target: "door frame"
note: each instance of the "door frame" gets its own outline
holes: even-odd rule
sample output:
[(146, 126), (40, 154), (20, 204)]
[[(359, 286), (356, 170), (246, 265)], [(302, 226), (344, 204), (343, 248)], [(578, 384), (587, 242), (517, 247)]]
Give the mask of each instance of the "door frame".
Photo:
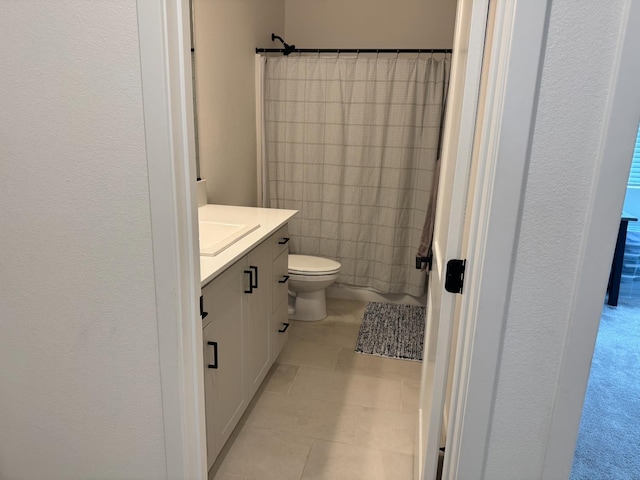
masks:
[[(483, 470), (498, 370), (499, 352), (504, 332), (524, 190), (544, 48), (550, 1), (526, 2), (507, 0), (500, 2), (492, 48), (490, 80), (495, 87), (487, 101), (482, 122), (481, 161), (475, 178), (470, 227), (477, 233), (469, 239), (470, 258), (461, 310), (445, 464), (445, 478), (475, 478)], [(206, 438), (204, 430), (204, 403), (201, 320), (197, 306), (200, 293), (194, 139), (190, 72), (188, 0), (137, 1), (145, 127), (147, 150), (157, 305), (158, 334), (167, 472), (167, 478), (206, 478)], [(627, 176), (630, 159), (605, 163), (605, 157), (620, 152), (623, 138), (632, 128), (622, 122), (637, 120), (636, 102), (640, 102), (634, 80), (640, 76), (640, 59), (634, 58), (633, 46), (640, 43), (640, 4), (626, 0), (628, 23), (617, 50), (618, 68), (611, 82), (616, 88), (611, 98), (607, 125), (598, 158), (599, 173), (594, 184), (587, 229), (580, 262), (581, 267), (567, 339), (545, 461), (544, 478), (568, 477), (571, 464), (584, 396), (599, 318), (590, 317), (588, 326), (577, 321), (588, 307), (597, 302), (608, 273), (607, 261), (594, 253), (616, 227), (612, 221), (623, 200), (607, 194)], [(466, 128), (476, 129), (471, 121)]]
[[(468, 297), (461, 301), (460, 330), (457, 346), (452, 398), (452, 417), (449, 424), (442, 478), (483, 478), (499, 369), (500, 354), (508, 317), (508, 308), (526, 181), (551, 5), (551, 1), (521, 2), (511, 0), (498, 3), (492, 46), (485, 112), (477, 125), (480, 132), (479, 155), (470, 223), (474, 235), (469, 238), (468, 253), (474, 261), (468, 268), (465, 280)], [(638, 120), (640, 61), (635, 48), (640, 42), (640, 1), (627, 0), (623, 14), (626, 19), (615, 50), (616, 63), (610, 83), (612, 88), (599, 151), (596, 155), (597, 168), (587, 213), (588, 222), (580, 255), (578, 276), (572, 302), (572, 311), (556, 390), (557, 394), (547, 439), (542, 478), (569, 478), (605, 288), (609, 274), (611, 257), (602, 254), (603, 246), (610, 245), (612, 253), (631, 159), (632, 144), (628, 141), (636, 136)]]
[(426, 480), (435, 479), (437, 474), (437, 460), (447, 422), (447, 385), (449, 377), (452, 338), (455, 331), (457, 295), (449, 293), (443, 288), (447, 260), (451, 258), (461, 258), (465, 223), (475, 127), (478, 111), (480, 84), (484, 53), (489, 0), (459, 0), (457, 7), (448, 104), (445, 118), (440, 170), (433, 239), (433, 265), (428, 279), (426, 326), (418, 414), (418, 425), (414, 464), (414, 477)]
[(443, 468), (443, 478), (477, 478), (484, 468), (485, 448), (491, 423), (494, 396), (498, 373), (500, 350), (507, 319), (507, 314), (522, 208), (544, 51), (550, 1), (529, 2), (499, 1), (495, 6), (491, 44), (486, 46), (488, 59), (484, 107), (475, 124), (477, 140), (474, 158), (476, 170), (470, 182), (471, 197), (468, 203), (469, 231), (477, 233), (468, 236), (465, 292), (460, 300), (459, 332), (456, 347), (449, 422), (447, 428), (447, 440)]
[(207, 462), (204, 399), (204, 381), (202, 339), (202, 322), (198, 306), (201, 293), (198, 238), (195, 152), (189, 26), (189, 6), (187, 0), (137, 0), (137, 5), (145, 133), (148, 169), (158, 333), (159, 363), (164, 429), (166, 472), (168, 479), (203, 479), (207, 477)]

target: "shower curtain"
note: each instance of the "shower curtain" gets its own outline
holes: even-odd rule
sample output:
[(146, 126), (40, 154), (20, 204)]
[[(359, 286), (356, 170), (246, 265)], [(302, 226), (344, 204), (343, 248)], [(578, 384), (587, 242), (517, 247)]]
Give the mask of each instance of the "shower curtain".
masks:
[(264, 158), (261, 187), (264, 206), (299, 210), (289, 224), (292, 253), (316, 255), (337, 259), (343, 266), (338, 283), (367, 288), (382, 293), (403, 293), (419, 297), (425, 292), (426, 273), (415, 269), (415, 258), (431, 196), (444, 98), (448, 83), (449, 60), (420, 57), (404, 58), (396, 55), (391, 58), (340, 55), (331, 57), (313, 56), (261, 57), (255, 64), (262, 69), (260, 74), (259, 147)]

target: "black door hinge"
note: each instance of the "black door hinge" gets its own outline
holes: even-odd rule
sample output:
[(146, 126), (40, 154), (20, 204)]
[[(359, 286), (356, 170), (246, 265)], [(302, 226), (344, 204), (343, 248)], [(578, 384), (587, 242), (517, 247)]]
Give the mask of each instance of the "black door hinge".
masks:
[(466, 260), (456, 259), (452, 259), (447, 262), (445, 281), (445, 289), (451, 293), (462, 293), (462, 289), (463, 289)]
[(424, 257), (417, 256), (415, 265), (416, 269), (421, 270), (422, 270), (424, 264), (426, 265), (426, 269), (431, 272), (432, 266), (433, 255), (431, 252), (426, 256), (422, 256)]

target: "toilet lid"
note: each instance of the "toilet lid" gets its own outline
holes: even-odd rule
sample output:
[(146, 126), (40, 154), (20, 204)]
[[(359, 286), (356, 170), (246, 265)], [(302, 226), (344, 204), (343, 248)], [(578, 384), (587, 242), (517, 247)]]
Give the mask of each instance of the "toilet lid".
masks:
[(340, 271), (341, 265), (339, 262), (326, 258), (313, 256), (289, 254), (288, 259), (288, 269), (290, 273), (305, 275), (320, 275), (336, 273)]

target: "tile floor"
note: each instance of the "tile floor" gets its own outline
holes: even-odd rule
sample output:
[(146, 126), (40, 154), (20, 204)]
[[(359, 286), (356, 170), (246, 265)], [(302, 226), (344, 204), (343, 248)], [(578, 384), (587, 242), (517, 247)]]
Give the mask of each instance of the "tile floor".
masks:
[(413, 472), (413, 449), (417, 417), (417, 406), (421, 363), (357, 354), (354, 350), (365, 302), (328, 299), (329, 316), (321, 322), (292, 322), (288, 342), (210, 472), (210, 480), (411, 480)]

